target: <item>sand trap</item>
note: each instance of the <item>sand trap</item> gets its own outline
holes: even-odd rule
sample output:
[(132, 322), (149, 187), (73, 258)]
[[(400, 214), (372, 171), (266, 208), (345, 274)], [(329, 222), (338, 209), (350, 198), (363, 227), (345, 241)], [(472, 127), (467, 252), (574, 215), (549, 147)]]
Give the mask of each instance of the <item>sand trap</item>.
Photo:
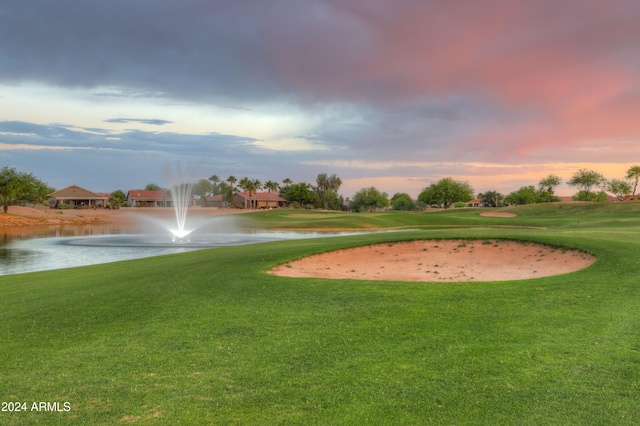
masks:
[(343, 278), (369, 280), (391, 280), (432, 282), (489, 281), (517, 280), (549, 276), (573, 272), (587, 267), (595, 261), (594, 257), (578, 251), (560, 249), (536, 244), (502, 240), (424, 240), (420, 241), (389, 243), (366, 246), (314, 255), (273, 268), (268, 273), (279, 276), (296, 277)]
[(484, 212), (479, 214), (481, 215), (479, 216), (490, 217), (514, 217), (518, 216), (514, 213), (510, 212)]

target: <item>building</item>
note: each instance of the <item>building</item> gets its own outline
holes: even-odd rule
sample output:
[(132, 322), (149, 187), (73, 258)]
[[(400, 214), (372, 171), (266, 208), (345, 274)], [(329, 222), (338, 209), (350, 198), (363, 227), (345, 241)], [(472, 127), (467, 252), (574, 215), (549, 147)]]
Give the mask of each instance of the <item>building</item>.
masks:
[(73, 185), (66, 188), (48, 194), (47, 197), (52, 208), (58, 208), (62, 205), (70, 205), (74, 208), (104, 208), (109, 206), (109, 202), (110, 194), (100, 193), (95, 193), (75, 185)]
[(272, 192), (240, 192), (233, 195), (233, 201), (232, 206), (237, 207), (251, 209), (268, 209), (285, 207), (289, 203), (277, 194)]
[(127, 192), (126, 203), (131, 207), (172, 207), (171, 199), (166, 190), (130, 190)]
[[(126, 203), (131, 207), (173, 207), (173, 203), (170, 191), (166, 190), (130, 190), (127, 192)], [(189, 201), (189, 206), (195, 206), (195, 200), (192, 196)]]
[(223, 194), (217, 194), (219, 195), (211, 196), (206, 198), (204, 206), (209, 207), (222, 208), (226, 208), (230, 205), (229, 204), (228, 202), (224, 200), (224, 198)]

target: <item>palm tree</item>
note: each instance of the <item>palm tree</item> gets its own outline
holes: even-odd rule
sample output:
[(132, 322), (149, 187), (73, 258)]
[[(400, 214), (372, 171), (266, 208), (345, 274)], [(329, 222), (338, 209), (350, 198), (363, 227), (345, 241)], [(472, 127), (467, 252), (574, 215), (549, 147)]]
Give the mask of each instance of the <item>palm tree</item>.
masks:
[(629, 168), (627, 172), (627, 178), (630, 179), (635, 179), (632, 198), (635, 198), (636, 191), (640, 177), (640, 166), (635, 165)]
[(247, 190), (251, 184), (252, 180), (251, 182), (248, 177), (244, 177), (237, 183), (243, 188), (244, 194), (244, 203), (245, 205), (244, 207), (246, 210), (247, 206)]
[(217, 175), (213, 174), (209, 179), (213, 184), (213, 191), (214, 195), (217, 195), (218, 189), (218, 184), (219, 184), (221, 180), (220, 179)]
[(227, 182), (229, 183), (232, 190), (233, 190), (233, 186), (237, 181), (236, 177), (232, 175), (227, 178)]
[(279, 184), (276, 182), (269, 180), (264, 184), (264, 188), (268, 189), (269, 192), (274, 191), (279, 189)]
[(286, 178), (282, 181), (283, 183), (285, 188), (287, 188), (293, 183), (291, 179), (290, 178)]
[(262, 184), (259, 179), (255, 179), (252, 183), (253, 183), (253, 191), (254, 193), (261, 189), (262, 189)]
[[(254, 197), (255, 199), (255, 195), (261, 188), (262, 190), (262, 184), (258, 179), (254, 179), (256, 180), (250, 181), (250, 197)], [(254, 202), (252, 199), (252, 208), (256, 208), (257, 206), (257, 201)]]

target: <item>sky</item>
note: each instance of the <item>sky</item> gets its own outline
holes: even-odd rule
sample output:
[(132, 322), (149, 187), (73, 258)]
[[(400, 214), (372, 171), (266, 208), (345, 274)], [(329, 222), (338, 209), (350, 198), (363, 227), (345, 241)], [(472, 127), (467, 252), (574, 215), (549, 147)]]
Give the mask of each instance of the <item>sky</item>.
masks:
[[(640, 2), (633, 0), (462, 0), (448, 1), (414, 0), (112, 0), (105, 2), (78, 0), (4, 0), (0, 5), (0, 165), (31, 173), (58, 190), (75, 184), (95, 192), (140, 189), (150, 183), (168, 186), (165, 169), (180, 165), (193, 180), (212, 176), (315, 183), (318, 173), (337, 174), (343, 181), (340, 193), (346, 197), (370, 185), (388, 193), (405, 192), (415, 197), (427, 186), (445, 177), (469, 182), (476, 192), (495, 190), (505, 194), (555, 173), (566, 181), (580, 169), (596, 170), (608, 178), (622, 178), (630, 166), (640, 164)], [(563, 184), (556, 192), (569, 196), (577, 191)]]

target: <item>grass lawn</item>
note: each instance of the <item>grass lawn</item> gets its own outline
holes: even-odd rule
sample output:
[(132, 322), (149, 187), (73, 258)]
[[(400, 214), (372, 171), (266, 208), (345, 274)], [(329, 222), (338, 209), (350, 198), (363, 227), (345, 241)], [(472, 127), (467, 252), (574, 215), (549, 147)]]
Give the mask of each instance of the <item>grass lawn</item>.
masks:
[[(386, 424), (637, 424), (640, 412), (640, 203), (576, 204), (531, 205), (508, 210), (519, 214), (512, 218), (481, 217), (475, 209), (417, 213), (357, 214), (277, 211), (238, 216), (242, 226), (264, 228), (392, 228), (398, 232), (280, 242), (209, 250), (79, 268), (0, 277), (0, 402), (26, 404), (27, 411), (0, 412), (0, 424), (106, 425), (121, 424)], [(312, 253), (369, 243), (430, 238), (509, 238), (577, 248), (594, 254), (599, 260), (586, 270), (560, 276), (519, 281), (468, 283), (427, 283), (283, 278), (266, 275), (266, 268)], [(33, 411), (33, 402), (58, 402), (59, 411)]]

